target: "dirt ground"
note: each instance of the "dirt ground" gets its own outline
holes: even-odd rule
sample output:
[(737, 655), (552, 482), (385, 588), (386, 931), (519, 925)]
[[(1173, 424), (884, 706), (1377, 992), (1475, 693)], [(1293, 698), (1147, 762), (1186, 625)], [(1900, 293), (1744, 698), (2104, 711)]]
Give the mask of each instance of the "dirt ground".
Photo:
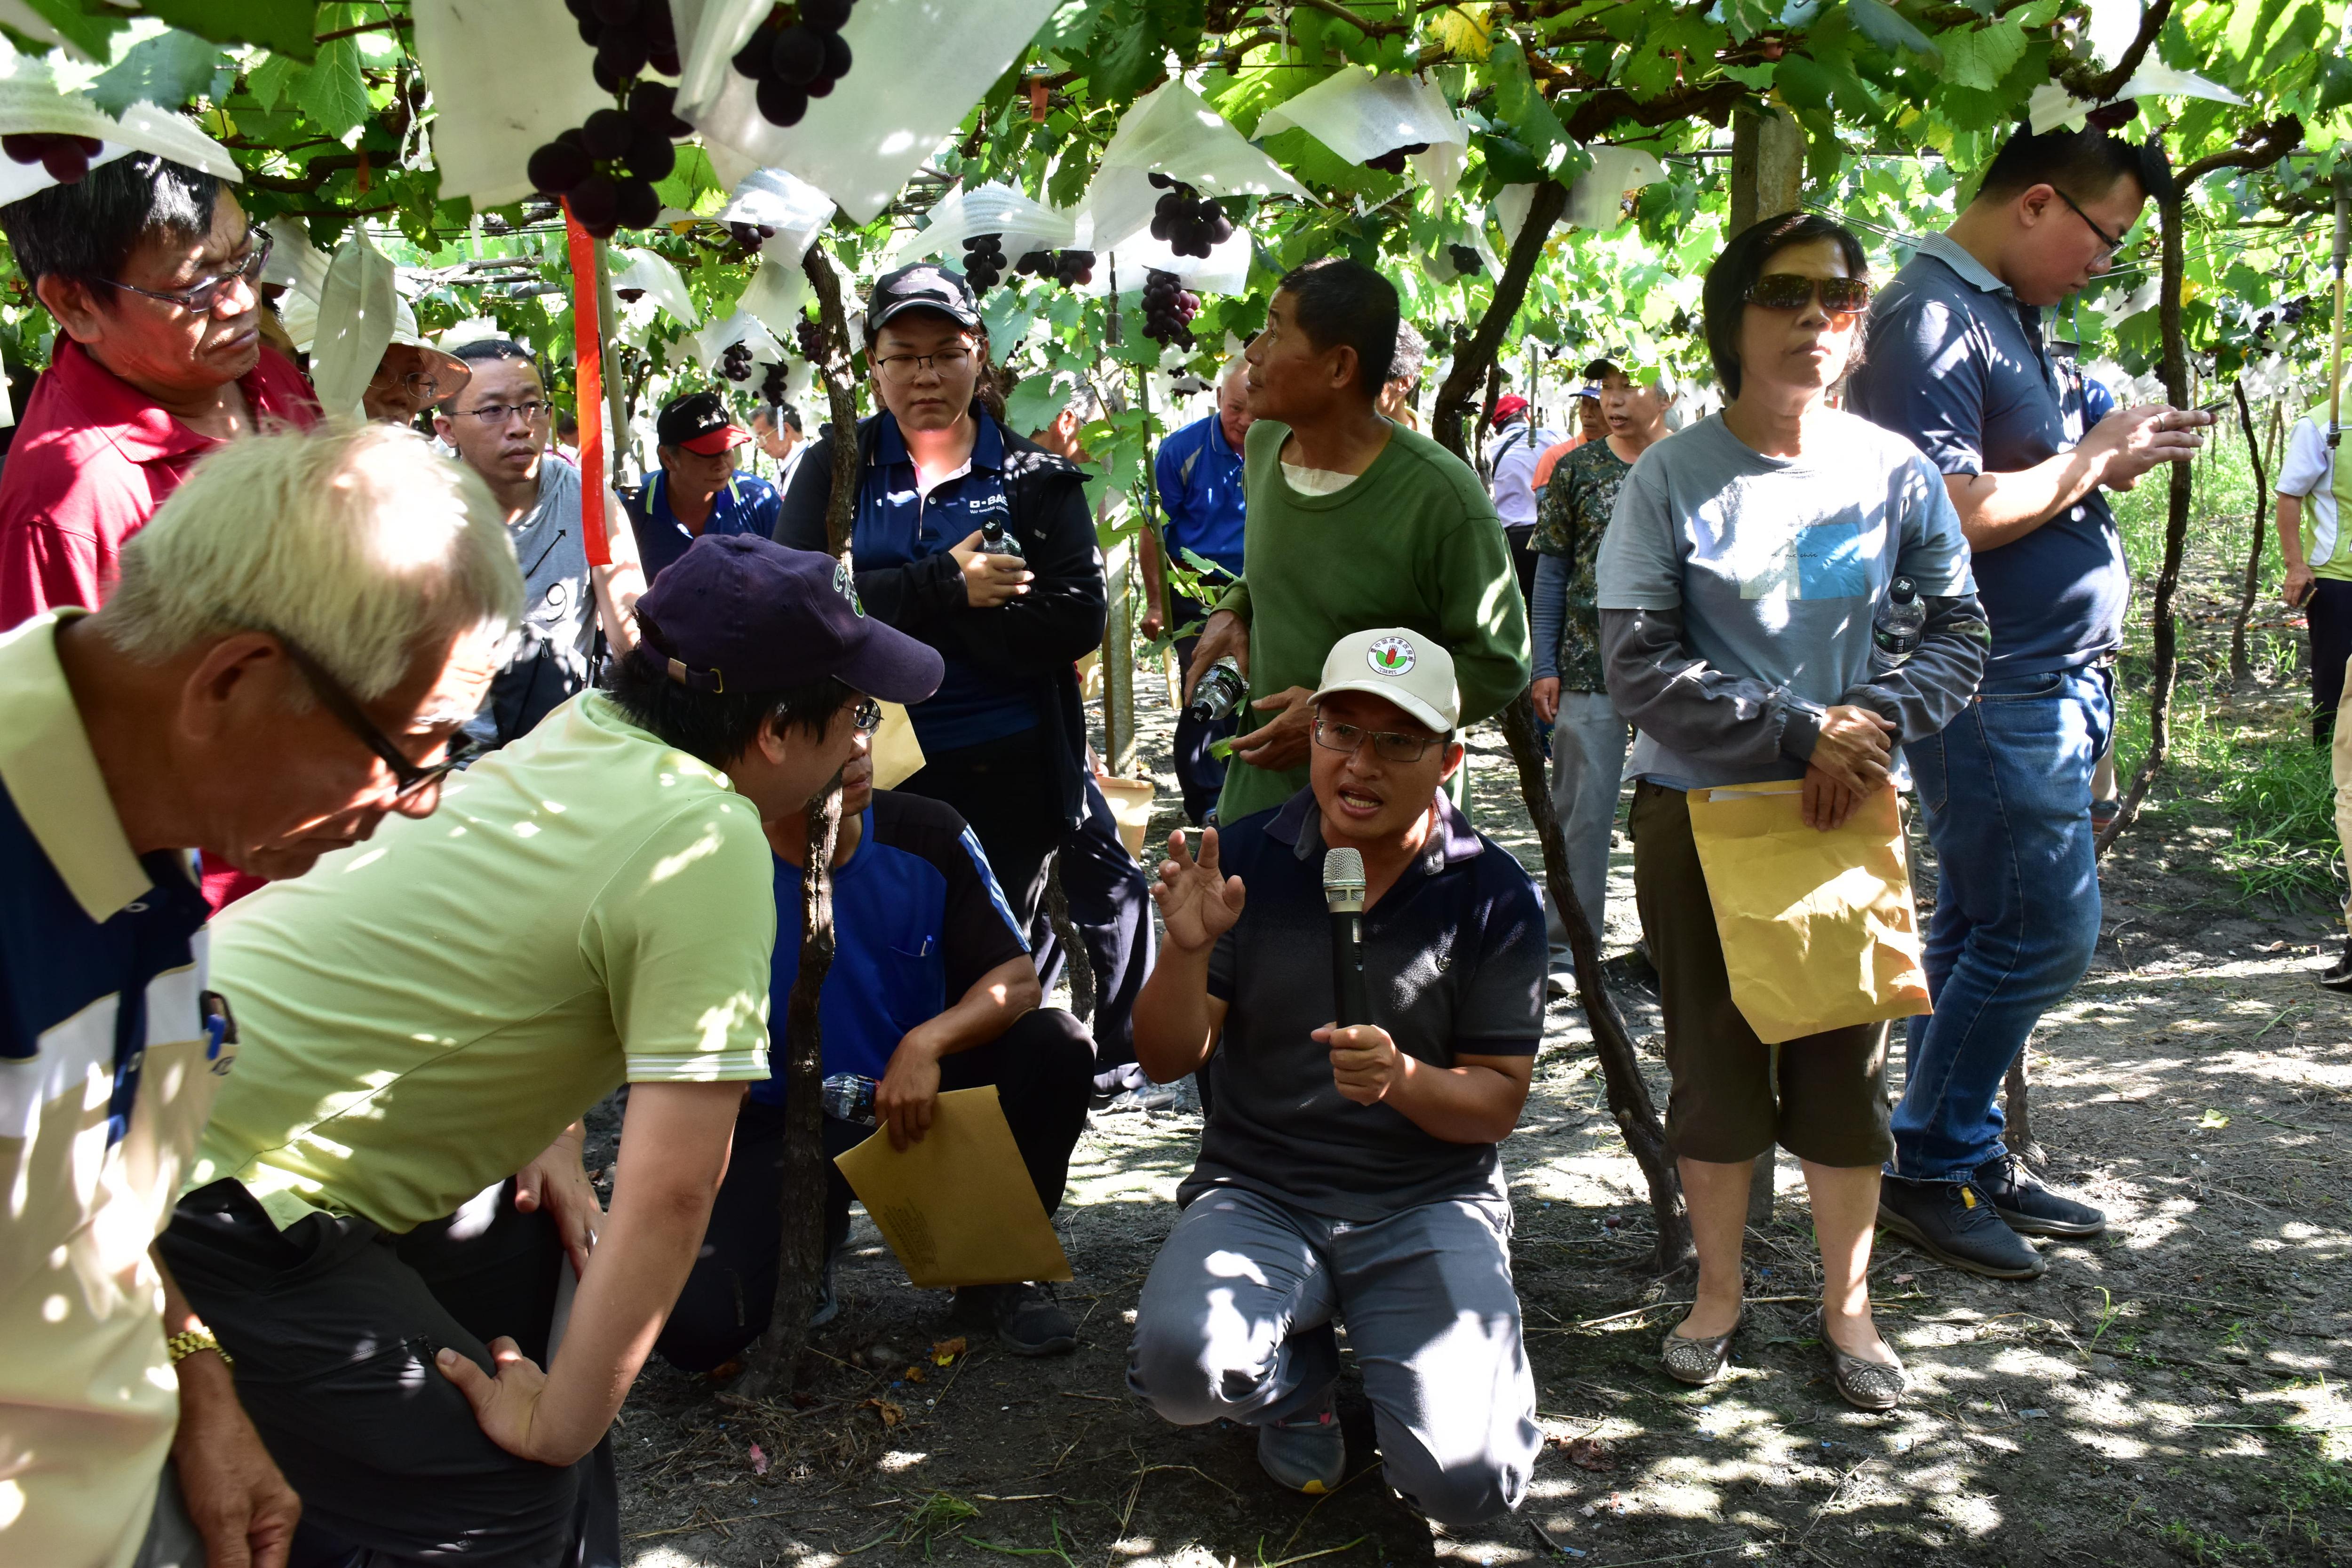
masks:
[[(631, 1568), (820, 1568), (861, 1553), (968, 1565), (1019, 1554), (1085, 1568), (1465, 1562), (1490, 1568), (1549, 1558), (1602, 1568), (1656, 1563), (2347, 1564), (2352, 1553), (2352, 1403), (2341, 1392), (2352, 1335), (2346, 1140), (2352, 1116), (2346, 1003), (2310, 985), (2327, 921), (2245, 909), (2208, 866), (2219, 828), (2197, 802), (2162, 798), (2104, 868), (2105, 932), (2092, 973), (2033, 1038), (2034, 1130), (2051, 1152), (2050, 1180), (2107, 1209), (2110, 1233), (2086, 1244), (2048, 1243), (2045, 1278), (2008, 1285), (1946, 1270), (1883, 1236), (1873, 1282), (1885, 1334), (1908, 1364), (1912, 1395), (1900, 1411), (1870, 1416), (1840, 1404), (1801, 1320), (1819, 1286), (1798, 1171), (1783, 1155), (1774, 1222), (1749, 1239), (1750, 1314), (1729, 1379), (1701, 1392), (1668, 1382), (1654, 1362), (1687, 1289), (1662, 1288), (1647, 1271), (1649, 1217), (1637, 1174), (1602, 1104), (1596, 1064), (1574, 1002), (1556, 1003), (1522, 1126), (1504, 1147), (1517, 1213), (1515, 1256), (1548, 1444), (1525, 1507), (1486, 1530), (1436, 1531), (1383, 1489), (1360, 1388), (1349, 1372), (1339, 1393), (1352, 1479), (1323, 1500), (1283, 1491), (1259, 1471), (1246, 1430), (1169, 1428), (1123, 1394), (1124, 1356), (1135, 1300), (1197, 1145), (1196, 1110), (1096, 1115), (1057, 1224), (1076, 1276), (1061, 1292), (1083, 1324), (1074, 1356), (1024, 1362), (982, 1342), (936, 1355), (946, 1296), (914, 1290), (862, 1216), (806, 1407), (750, 1402), (727, 1387), (649, 1366), (616, 1429)], [(1533, 863), (1530, 837), (1498, 736), (1473, 736), (1478, 825)], [(1634, 941), (1630, 850), (1621, 837), (1612, 869), (1610, 949)], [(1654, 1002), (1620, 989), (1656, 1095), (1665, 1092)], [(1171, 800), (1165, 702), (1151, 702), (1143, 752)]]

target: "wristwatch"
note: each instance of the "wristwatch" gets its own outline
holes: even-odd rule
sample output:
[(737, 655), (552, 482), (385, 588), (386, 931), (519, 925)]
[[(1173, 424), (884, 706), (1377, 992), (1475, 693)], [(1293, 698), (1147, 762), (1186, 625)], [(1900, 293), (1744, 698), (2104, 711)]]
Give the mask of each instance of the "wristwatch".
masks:
[(224, 1364), (233, 1369), (236, 1364), (234, 1359), (220, 1344), (209, 1329), (199, 1327), (170, 1335), (165, 1342), (170, 1363), (175, 1366), (188, 1356), (203, 1352), (212, 1352), (219, 1356)]

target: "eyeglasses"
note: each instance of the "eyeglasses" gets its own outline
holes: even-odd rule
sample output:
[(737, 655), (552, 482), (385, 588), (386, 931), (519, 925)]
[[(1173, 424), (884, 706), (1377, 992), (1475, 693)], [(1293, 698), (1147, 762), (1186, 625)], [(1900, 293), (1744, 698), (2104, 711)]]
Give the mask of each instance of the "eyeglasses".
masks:
[(859, 733), (871, 734), (877, 731), (884, 717), (883, 710), (879, 702), (870, 697), (857, 700), (852, 710), (854, 722)]
[(440, 762), (424, 767), (412, 761), (367, 715), (352, 694), (314, 658), (290, 638), (270, 627), (252, 627), (275, 638), (331, 714), (384, 763), (395, 780), (394, 800), (397, 805), (411, 805), (436, 791), (446, 775), (473, 761), (480, 751), (479, 743), (468, 736), (450, 746)]
[(1818, 298), (1823, 311), (1832, 316), (1853, 315), (1866, 308), (1872, 296), (1871, 286), (1863, 279), (1845, 278), (1814, 278), (1800, 274), (1767, 274), (1758, 278), (1748, 292), (1747, 301), (1767, 310), (1787, 311), (1801, 310)]
[(492, 427), (503, 426), (518, 413), (530, 424), (536, 425), (550, 416), (551, 405), (542, 401), (528, 401), (515, 405), (492, 404), (472, 409), (453, 411), (480, 419)]
[(110, 279), (100, 279), (109, 286), (176, 306), (194, 315), (212, 314), (229, 285), (239, 280), (254, 286), (268, 259), (274, 243), (268, 230), (247, 233), (253, 247), (230, 270), (200, 280), (185, 290), (154, 290)]
[(371, 386), (398, 386), (411, 398), (421, 403), (430, 403), (437, 398), (439, 388), (437, 379), (425, 372), (410, 372), (387, 383), (380, 371), (378, 375), (371, 379)]
[(876, 362), (876, 367), (886, 381), (901, 385), (911, 383), (922, 370), (930, 369), (944, 377), (961, 374), (975, 357), (971, 350), (951, 347), (929, 355), (903, 354), (887, 356)]
[(2110, 258), (2119, 252), (2125, 242), (2122, 237), (2111, 236), (2098, 224), (2066, 193), (2053, 186), (2053, 190), (2095, 235), (2103, 245), (2105, 256)]
[(1420, 761), (1431, 745), (1438, 743), (1438, 737), (1384, 731), (1368, 731), (1360, 727), (1318, 718), (1315, 721), (1312, 737), (1319, 747), (1346, 754), (1359, 752), (1369, 739), (1377, 758), (1389, 763), (1410, 763)]

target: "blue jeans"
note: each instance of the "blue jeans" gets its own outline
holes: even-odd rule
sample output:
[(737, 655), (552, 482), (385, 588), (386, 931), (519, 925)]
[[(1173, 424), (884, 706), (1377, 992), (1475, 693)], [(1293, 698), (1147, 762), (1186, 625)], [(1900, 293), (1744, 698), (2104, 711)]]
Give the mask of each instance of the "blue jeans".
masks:
[(1934, 1006), (1932, 1016), (1909, 1021), (1906, 1087), (1892, 1120), (1896, 1150), (1890, 1173), (1915, 1180), (1959, 1182), (2002, 1152), (2003, 1116), (1996, 1102), (2003, 1079), (2044, 1010), (2066, 994), (2086, 971), (2099, 934), (2101, 912), (2090, 809), (2092, 772), (2112, 730), (2113, 710), (2106, 677), (2094, 668), (1987, 678), (1966, 709), (1944, 731), (1905, 747), (1938, 859), (1940, 889), (1925, 945), (1925, 970)]

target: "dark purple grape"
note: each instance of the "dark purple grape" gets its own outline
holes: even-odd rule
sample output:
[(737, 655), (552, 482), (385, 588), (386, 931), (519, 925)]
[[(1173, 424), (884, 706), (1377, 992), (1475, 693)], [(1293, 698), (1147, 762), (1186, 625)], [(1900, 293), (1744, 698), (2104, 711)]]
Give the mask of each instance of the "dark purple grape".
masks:
[(591, 113), (582, 124), (583, 145), (591, 157), (601, 160), (618, 158), (629, 152), (636, 137), (637, 129), (627, 115), (620, 110), (606, 107)]
[(627, 101), (627, 114), (638, 126), (668, 134), (668, 129), (675, 117), (676, 89), (668, 84), (651, 81), (640, 81), (630, 91)]
[(795, 325), (795, 338), (804, 358), (820, 362), (825, 359), (828, 352), (824, 330), (820, 323), (803, 319)]
[(667, 178), (677, 165), (677, 151), (666, 135), (639, 126), (636, 130), (635, 138), (625, 158), (630, 172), (643, 181), (657, 181)]
[(585, 226), (592, 227), (602, 226), (610, 228), (616, 216), (620, 187), (609, 177), (601, 174), (592, 174), (565, 195), (572, 215)]
[(806, 114), (809, 92), (771, 76), (759, 81), (756, 95), (757, 107), (762, 117), (778, 127), (788, 127), (797, 124)]
[(564, 0), (565, 9), (577, 20), (588, 20), (593, 17), (593, 0)]
[(598, 58), (608, 65), (614, 74), (625, 79), (637, 75), (647, 63), (649, 52), (642, 34), (634, 27), (608, 26), (600, 36), (597, 46)]
[(619, 183), (614, 218), (619, 226), (636, 228), (650, 227), (656, 222), (661, 207), (660, 199), (649, 179), (640, 177)]
[(572, 127), (557, 133), (555, 141), (580, 149), (584, 153), (586, 149), (585, 140), (579, 127)]
[(803, 87), (824, 70), (827, 61), (826, 36), (804, 25), (789, 27), (777, 36), (771, 52), (771, 73), (795, 86)]
[(583, 42), (593, 49), (600, 43), (604, 26), (592, 15), (578, 19), (578, 33)]
[(45, 153), (41, 161), (47, 173), (62, 185), (79, 184), (89, 173), (89, 160), (85, 153), (69, 141), (61, 139), (53, 142)]
[(755, 32), (731, 59), (732, 68), (739, 74), (756, 79), (761, 79), (767, 74), (776, 31), (764, 26)]
[(674, 76), (682, 75), (682, 60), (674, 43), (665, 47), (653, 48), (648, 54), (647, 68), (664, 75)]
[(837, 78), (847, 75), (851, 68), (852, 54), (850, 47), (838, 33), (822, 34), (824, 41), (824, 74)]
[(536, 190), (551, 195), (561, 195), (574, 189), (594, 171), (590, 156), (574, 144), (558, 141), (543, 144), (532, 153), (526, 170)]
[(1464, 275), (1476, 274), (1482, 270), (1483, 261), (1477, 251), (1468, 245), (1454, 244), (1449, 247), (1449, 256), (1456, 271)]
[(29, 133), (0, 135), (0, 151), (5, 151), (7, 156), (18, 163), (28, 164), (43, 161), (47, 142), (47, 136)]
[(621, 91), (628, 79), (627, 75), (615, 69), (613, 62), (600, 52), (592, 62), (592, 77), (600, 88), (608, 92), (616, 93)]
[(849, 19), (855, 0), (801, 0), (799, 14), (803, 23), (822, 29), (837, 32)]
[(1208, 237), (1213, 245), (1224, 243), (1233, 237), (1234, 226), (1230, 217), (1220, 210), (1210, 223)]
[(1155, 171), (1148, 174), (1148, 178), (1152, 186), (1164, 190), (1172, 188), (1174, 182), (1165, 174)]
[(805, 90), (808, 97), (814, 99), (828, 97), (834, 89), (836, 79), (830, 75), (821, 75), (807, 84)]

